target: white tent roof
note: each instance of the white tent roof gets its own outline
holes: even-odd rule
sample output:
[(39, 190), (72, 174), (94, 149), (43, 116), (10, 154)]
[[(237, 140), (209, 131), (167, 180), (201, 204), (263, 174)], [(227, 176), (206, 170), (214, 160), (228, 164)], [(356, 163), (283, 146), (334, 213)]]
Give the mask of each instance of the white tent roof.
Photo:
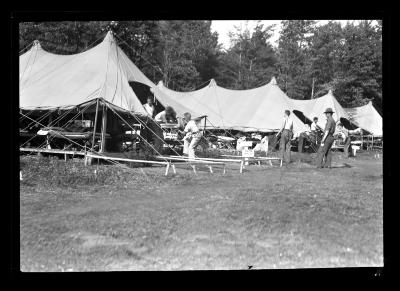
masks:
[[(146, 85), (162, 99), (163, 94), (135, 65), (118, 46), (111, 32), (108, 32), (103, 41), (96, 46), (81, 53), (70, 55), (58, 55), (45, 51), (37, 41), (27, 52), (20, 56), (20, 108), (29, 110), (37, 109), (73, 107), (98, 98), (102, 98), (106, 101), (120, 108), (142, 114), (147, 114), (128, 82), (135, 81)], [(174, 107), (175, 103), (172, 101), (168, 104), (159, 100), (165, 106), (170, 105)]]
[(333, 95), (331, 89), (327, 94), (321, 97), (313, 99), (305, 100), (301, 100), (291, 99), (293, 105), (295, 109), (302, 112), (308, 119), (313, 120), (314, 116), (318, 118), (318, 125), (324, 129), (326, 122), (326, 118), (323, 112), (328, 108), (331, 108), (334, 112), (333, 117), (336, 122), (340, 120), (340, 118), (344, 118), (350, 120), (349, 116)]
[[(196, 91), (188, 92), (180, 92), (174, 91), (165, 87), (162, 82), (159, 82), (158, 87), (165, 95), (167, 99), (166, 102), (172, 100), (176, 102), (181, 106), (185, 106), (202, 114), (206, 114), (211, 124), (207, 124), (211, 128), (213, 127), (225, 129), (231, 129), (243, 131), (254, 131), (269, 132), (279, 130), (282, 124), (284, 110), (292, 110), (292, 104), (289, 99), (285, 94), (276, 84), (274, 77), (269, 84), (254, 89), (246, 90), (232, 90), (223, 88), (217, 85), (215, 80), (211, 80), (209, 85)], [(306, 127), (293, 113), (292, 115), (294, 122), (294, 131), (303, 131)]]
[(370, 101), (369, 103), (363, 106), (352, 108), (345, 108), (345, 111), (349, 114), (350, 120), (361, 128), (366, 130), (376, 136), (382, 136), (383, 133), (382, 128), (382, 118), (380, 114), (376, 110)]

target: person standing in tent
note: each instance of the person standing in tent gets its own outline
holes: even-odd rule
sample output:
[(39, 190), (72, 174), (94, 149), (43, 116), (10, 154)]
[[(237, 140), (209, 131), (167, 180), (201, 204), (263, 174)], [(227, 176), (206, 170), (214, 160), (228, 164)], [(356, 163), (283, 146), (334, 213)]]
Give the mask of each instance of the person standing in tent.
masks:
[(143, 104), (143, 106), (147, 113), (151, 118), (154, 118), (155, 112), (155, 107), (153, 103), (153, 97), (149, 95), (147, 98), (147, 103), (145, 104)]
[(175, 110), (171, 107), (167, 106), (164, 111), (161, 112), (156, 115), (154, 119), (158, 125), (156, 125), (152, 126), (153, 136), (154, 147), (157, 152), (161, 154), (163, 150), (164, 142), (165, 144), (163, 130), (160, 125), (160, 124), (165, 123), (172, 123), (176, 122), (176, 114)]
[(184, 114), (184, 118), (186, 122), (186, 124), (183, 133), (186, 136), (183, 138), (184, 144), (183, 153), (187, 155), (191, 159), (195, 158), (195, 154), (194, 150), (195, 148), (198, 144), (201, 139), (202, 136), (202, 132), (199, 128), (199, 123), (201, 119), (202, 118), (197, 118), (193, 120), (191, 118), (191, 114), (187, 112)]
[(290, 153), (291, 147), (291, 141), (293, 134), (293, 121), (290, 117), (290, 112), (289, 110), (285, 110), (284, 114), (284, 118), (282, 126), (278, 133), (276, 135), (277, 138), (281, 133), (280, 146), (279, 144), (280, 155), (283, 161), (287, 164), (289, 164), (291, 159)]
[(332, 154), (331, 148), (333, 144), (334, 140), (334, 135), (336, 127), (336, 124), (332, 116), (333, 112), (332, 108), (327, 108), (324, 113), (326, 115), (327, 119), (326, 125), (324, 130), (324, 134), (321, 141), (321, 144), (318, 151), (316, 159), (316, 164), (317, 168), (322, 168), (324, 167), (331, 168)]

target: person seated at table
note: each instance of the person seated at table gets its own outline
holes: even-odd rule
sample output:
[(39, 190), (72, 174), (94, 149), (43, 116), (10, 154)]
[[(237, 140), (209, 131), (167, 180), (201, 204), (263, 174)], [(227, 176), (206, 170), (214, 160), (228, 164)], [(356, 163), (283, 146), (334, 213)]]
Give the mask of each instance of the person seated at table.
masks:
[(241, 136), (237, 139), (236, 148), (237, 151), (242, 151), (244, 147), (242, 144), (242, 143), (246, 141), (246, 136), (243, 135)]
[(318, 131), (322, 131), (322, 129), (317, 125), (318, 121), (318, 119), (319, 118), (315, 117), (314, 116), (313, 121), (310, 127), (311, 128), (311, 132)]
[(312, 131), (309, 125), (307, 123), (306, 125), (307, 129), (305, 131), (301, 132), (298, 133), (294, 135), (294, 138), (298, 137), (298, 152), (301, 153), (303, 152), (303, 148), (304, 140), (311, 140), (312, 138), (312, 134), (311, 133)]
[(164, 111), (162, 111), (155, 116), (155, 121), (161, 124), (162, 123), (175, 123), (177, 122), (176, 113), (174, 109), (170, 106), (166, 106)]
[(189, 158), (195, 158), (195, 154), (194, 150), (195, 148), (198, 144), (201, 139), (202, 135), (202, 131), (200, 129), (200, 124), (201, 118), (197, 118), (193, 120), (191, 118), (191, 114), (187, 112), (184, 115), (184, 120), (186, 121), (186, 125), (184, 129), (183, 134), (185, 135), (183, 139), (184, 143), (183, 153), (184, 155), (188, 155)]
[(314, 117), (310, 127), (311, 128), (311, 132), (309, 136), (310, 141), (315, 144), (318, 144), (319, 140), (321, 140), (323, 133), (323, 131), (321, 127), (317, 125), (318, 121), (318, 118), (316, 117)]
[(261, 142), (256, 144), (255, 149), (254, 147), (254, 151), (265, 151), (263, 152), (268, 153), (268, 148), (269, 140), (267, 135), (265, 135), (261, 140)]
[(358, 128), (354, 130), (347, 130), (340, 121), (339, 123), (338, 121), (336, 128), (336, 132), (335, 130), (334, 137), (337, 139), (342, 139), (344, 142), (344, 156), (348, 158), (352, 156), (352, 154), (351, 150), (349, 151), (351, 145), (351, 141), (350, 134), (355, 134), (360, 133), (361, 129), (359, 128)]

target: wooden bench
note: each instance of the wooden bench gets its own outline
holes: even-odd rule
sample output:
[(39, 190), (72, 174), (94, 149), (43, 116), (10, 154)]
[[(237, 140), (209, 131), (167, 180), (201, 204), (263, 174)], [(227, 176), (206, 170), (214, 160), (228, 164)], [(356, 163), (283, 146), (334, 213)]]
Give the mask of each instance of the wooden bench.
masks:
[(269, 161), (270, 166), (272, 166), (272, 160), (276, 160), (280, 161), (280, 167), (282, 167), (282, 159), (278, 157), (245, 157), (237, 155), (222, 155), (220, 156), (226, 157), (237, 158), (235, 159), (241, 160), (244, 162), (249, 161), (253, 161), (258, 162), (258, 165), (261, 166), (261, 161)]
[[(212, 165), (222, 165), (223, 167), (223, 174), (227, 173), (226, 172), (226, 166), (225, 162), (221, 161), (216, 161), (216, 159), (209, 159), (205, 160), (200, 158), (190, 159), (188, 157), (170, 156), (158, 156), (155, 158), (162, 159), (166, 159), (170, 161), (180, 161), (188, 163), (192, 168), (195, 174), (197, 174), (196, 169), (196, 165), (204, 165), (209, 168), (211, 174), (212, 173), (213, 173)], [(175, 167), (174, 169), (173, 167), (174, 171), (175, 173)], [(174, 168), (174, 166), (172, 163), (171, 166), (172, 164)]]

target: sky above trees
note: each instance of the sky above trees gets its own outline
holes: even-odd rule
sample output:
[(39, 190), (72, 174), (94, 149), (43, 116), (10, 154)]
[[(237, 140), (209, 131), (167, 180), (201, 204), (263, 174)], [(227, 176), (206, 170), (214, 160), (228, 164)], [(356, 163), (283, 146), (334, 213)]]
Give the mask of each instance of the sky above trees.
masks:
[[(254, 29), (257, 24), (257, 20), (213, 20), (211, 26), (211, 30), (217, 32), (219, 36), (218, 41), (224, 49), (228, 49), (231, 45), (229, 36), (229, 32), (235, 30), (235, 26), (242, 27), (244, 28), (247, 24), (250, 30)], [(278, 46), (278, 41), (281, 29), (281, 20), (261, 20), (261, 23), (267, 26), (271, 25), (275, 25), (271, 38), (269, 39), (269, 43), (274, 47)], [(359, 20), (335, 20), (335, 22), (339, 22), (343, 26), (345, 26), (347, 22), (358, 24)], [(319, 20), (316, 22), (317, 26), (326, 24), (330, 20)], [(373, 22), (376, 24), (376, 21)]]

